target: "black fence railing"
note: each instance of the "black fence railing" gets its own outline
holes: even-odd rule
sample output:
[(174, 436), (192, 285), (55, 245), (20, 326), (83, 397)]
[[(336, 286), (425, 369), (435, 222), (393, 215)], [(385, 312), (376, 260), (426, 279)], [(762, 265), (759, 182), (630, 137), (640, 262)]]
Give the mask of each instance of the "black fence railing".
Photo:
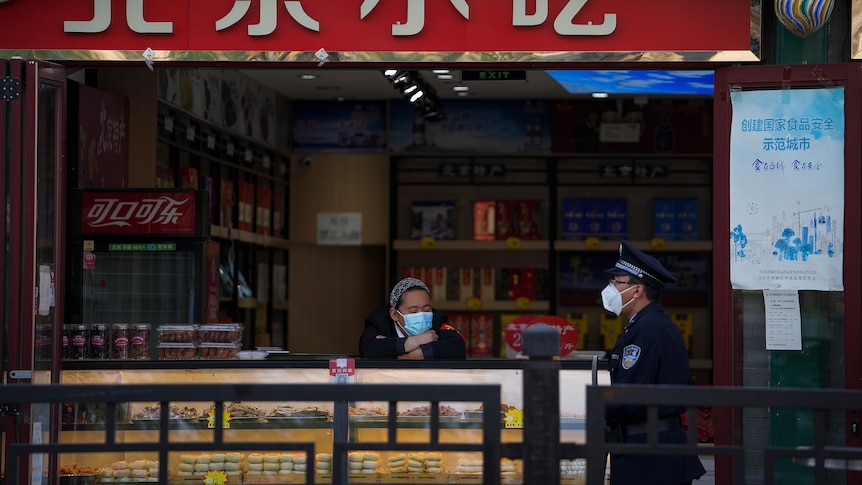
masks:
[[(168, 484), (168, 452), (213, 452), (226, 449), (224, 424), (216, 419), (211, 435), (204, 441), (179, 441), (172, 431), (168, 410), (171, 402), (214, 402), (214, 416), (221, 416), (227, 402), (332, 402), (332, 485), (355, 483), (348, 466), (348, 455), (352, 450), (406, 452), (412, 451), (465, 452), (481, 455), (483, 467), (474, 484), (501, 484), (501, 457), (523, 460), (522, 485), (560, 484), (560, 459), (584, 459), (586, 485), (605, 484), (607, 454), (694, 454), (728, 460), (731, 475), (726, 481), (736, 484), (760, 483), (773, 485), (778, 462), (789, 462), (811, 474), (813, 484), (846, 483), (845, 470), (862, 470), (862, 449), (844, 446), (845, 426), (860, 426), (844, 416), (862, 411), (862, 391), (827, 389), (795, 389), (682, 386), (588, 386), (586, 394), (586, 430), (584, 443), (560, 442), (558, 361), (526, 361), (524, 377), (524, 425), (522, 442), (501, 442), (500, 414), (487, 411), (475, 428), (481, 427), (481, 440), (441, 440), (440, 430), (447, 427), (439, 413), (442, 402), (476, 402), (486, 410), (500, 409), (500, 385), (342, 384), (281, 384), (111, 385), (0, 385), (0, 404), (6, 409), (19, 409), (41, 403), (57, 405), (66, 402), (104, 403), (104, 424), (88, 430), (103, 432), (103, 439), (97, 442), (8, 443), (5, 452), (6, 484), (21, 485), (28, 483), (25, 457), (38, 454), (56, 457), (63, 453), (142, 452), (159, 456), (158, 484)], [(784, 446), (752, 440), (737, 444), (700, 445), (695, 432), (690, 432), (686, 445), (657, 444), (658, 406), (677, 405), (686, 407), (690, 416), (695, 417), (700, 406), (730, 410), (737, 418), (750, 410), (774, 410), (793, 409), (803, 411), (806, 417), (798, 426), (810, 437), (806, 441)], [(608, 404), (639, 405), (648, 407), (647, 444), (605, 443), (603, 413)], [(116, 409), (123, 403), (140, 403), (158, 401), (163, 411), (156, 426), (159, 438), (148, 442), (129, 442), (117, 437), (125, 425), (117, 421)], [(349, 405), (359, 402), (388, 402), (385, 439), (374, 441), (352, 438)], [(395, 412), (398, 402), (430, 402), (429, 420), (424, 425), (427, 440), (407, 441), (398, 431), (404, 426)], [(318, 451), (314, 442), (269, 441), (226, 441), (231, 446), (250, 451), (302, 451), (310, 459)], [(305, 484), (316, 483), (313, 466), (305, 469)], [(764, 427), (773, 426), (764, 416)]]
[[(768, 485), (776, 483), (775, 473), (777, 460), (783, 458), (802, 466), (802, 470), (813, 471), (813, 484), (845, 483), (845, 470), (862, 470), (862, 448), (844, 447), (845, 425), (853, 427), (853, 423), (844, 423), (845, 412), (858, 413), (862, 408), (862, 391), (833, 389), (791, 389), (742, 387), (666, 386), (590, 386), (586, 393), (587, 427), (587, 485), (599, 485), (604, 483), (604, 466), (592, 466), (605, 463), (607, 454), (647, 454), (652, 455), (693, 454), (718, 457), (730, 457), (733, 484), (761, 483)], [(715, 410), (724, 408), (740, 415), (743, 411), (785, 409), (805, 410), (807, 416), (805, 420), (796, 424), (810, 437), (805, 443), (796, 443), (791, 446), (770, 445), (766, 439), (762, 445), (750, 440), (742, 444), (701, 446), (697, 443), (697, 432), (689, 431), (686, 445), (662, 445), (656, 443), (658, 423), (658, 407), (663, 405), (686, 406), (693, 425), (699, 407), (706, 406)], [(648, 442), (643, 444), (621, 443), (605, 443), (603, 416), (607, 404), (642, 405), (647, 406), (648, 420), (647, 427)], [(751, 469), (762, 471), (762, 476), (752, 476)], [(755, 459), (760, 459), (762, 463), (749, 463)], [(829, 445), (836, 442), (842, 445)]]
[[(441, 422), (438, 410), (442, 401), (480, 403), (483, 409), (500, 409), (500, 385), (430, 385), (408, 384), (385, 385), (293, 384), (202, 384), (197, 385), (146, 385), (124, 386), (98, 385), (31, 385), (0, 386), (0, 399), (5, 406), (16, 408), (42, 403), (59, 405), (65, 402), (104, 403), (104, 441), (83, 443), (9, 443), (6, 449), (6, 480), (9, 485), (17, 485), (29, 482), (21, 465), (23, 457), (38, 454), (56, 456), (63, 453), (138, 452), (157, 454), (159, 458), (158, 484), (168, 484), (168, 452), (213, 452), (226, 449), (225, 430), (223, 420), (215, 419), (211, 440), (189, 442), (172, 439), (170, 434), (169, 407), (171, 402), (214, 402), (214, 416), (222, 416), (226, 403), (237, 401), (253, 402), (333, 402), (332, 443), (332, 484), (349, 484), (348, 455), (353, 450), (472, 452), (482, 454), (482, 483), (491, 484), (499, 481), (501, 448), (500, 437), (500, 416), (496, 413), (483, 413), (481, 442), (441, 442), (440, 437)], [(149, 402), (159, 400), (161, 408), (157, 440), (149, 442), (128, 442), (118, 439), (117, 407), (123, 403)], [(390, 410), (387, 424), (387, 439), (381, 442), (349, 441), (349, 402), (388, 402)], [(427, 440), (423, 442), (399, 442), (397, 430), (398, 424), (395, 408), (398, 401), (430, 402)], [(308, 484), (316, 483), (312, 461), (316, 453), (314, 442), (230, 441), (228, 445), (250, 451), (301, 451), (309, 458), (304, 481)]]

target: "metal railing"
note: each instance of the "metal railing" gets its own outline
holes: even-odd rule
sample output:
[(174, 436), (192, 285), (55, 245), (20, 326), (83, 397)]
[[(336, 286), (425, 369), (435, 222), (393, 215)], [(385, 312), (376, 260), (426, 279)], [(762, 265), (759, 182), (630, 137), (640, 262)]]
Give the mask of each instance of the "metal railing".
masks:
[[(603, 484), (606, 454), (688, 455), (693, 454), (720, 457), (730, 457), (733, 483), (743, 484), (761, 480), (766, 485), (775, 483), (774, 471), (778, 458), (789, 458), (792, 462), (813, 468), (813, 483), (822, 484), (828, 483), (827, 470), (832, 469), (842, 470), (859, 470), (862, 466), (862, 449), (843, 446), (830, 446), (830, 419), (843, 422), (844, 412), (862, 410), (862, 391), (831, 389), (790, 389), (746, 387), (658, 386), (617, 385), (613, 386), (590, 386), (586, 393), (587, 423), (587, 485)], [(697, 433), (690, 430), (687, 443), (683, 445), (657, 444), (658, 406), (686, 406), (692, 424), (696, 423), (698, 407), (726, 408), (736, 413), (753, 409), (793, 409), (811, 411), (811, 420), (803, 425), (811, 436), (810, 443), (799, 443), (793, 446), (758, 446), (751, 443), (707, 446), (698, 446)], [(604, 412), (608, 404), (621, 405), (643, 405), (647, 407), (648, 419), (647, 444), (621, 443), (604, 443)], [(746, 461), (757, 455), (762, 455), (763, 478), (746, 477)], [(844, 442), (843, 428), (832, 425), (831, 431), (839, 436), (831, 441)]]
[[(215, 402), (214, 416), (222, 416), (226, 402), (332, 402), (334, 407), (332, 427), (332, 484), (349, 484), (348, 453), (353, 450), (480, 452), (483, 458), (482, 483), (496, 483), (500, 473), (500, 418), (498, 413), (483, 413), (481, 442), (440, 442), (439, 402), (478, 402), (486, 409), (500, 409), (500, 385), (425, 385), (403, 384), (386, 385), (294, 384), (215, 384), (181, 385), (168, 384), (124, 386), (98, 385), (58, 385), (0, 386), (3, 403), (21, 408), (35, 403), (60, 404), (67, 402), (105, 403), (104, 441), (97, 443), (9, 443), (6, 450), (7, 484), (16, 485), (24, 483), (21, 467), (22, 457), (36, 454), (57, 455), (64, 453), (125, 452), (144, 452), (157, 454), (159, 458), (159, 484), (168, 484), (168, 453), (189, 451), (208, 452), (224, 450), (226, 445), (224, 423), (219, 419), (214, 420), (211, 441), (173, 441), (170, 436), (169, 407), (171, 402)], [(149, 402), (159, 400), (161, 409), (157, 440), (152, 442), (125, 442), (118, 439), (117, 406), (123, 403)], [(379, 442), (349, 441), (349, 402), (389, 402), (386, 440)], [(398, 423), (395, 408), (398, 401), (430, 402), (427, 442), (399, 442), (397, 434)], [(273, 451), (288, 450), (305, 452), (309, 462), (304, 483), (315, 484), (313, 460), (315, 453), (314, 442), (230, 441), (229, 445), (250, 451)]]
[[(551, 362), (525, 364), (523, 442), (501, 443), (501, 425), (498, 413), (486, 412), (474, 428), (481, 427), (481, 441), (455, 442), (440, 439), (440, 429), (446, 427), (439, 416), (440, 402), (478, 402), (487, 410), (500, 408), (500, 385), (336, 384), (222, 384), (114, 386), (108, 385), (0, 386), (1, 404), (21, 408), (36, 403), (93, 402), (105, 405), (104, 440), (97, 443), (10, 443), (6, 450), (7, 484), (22, 485), (22, 457), (37, 454), (56, 456), (63, 453), (142, 452), (159, 455), (159, 484), (167, 483), (168, 452), (211, 452), (225, 449), (225, 430), (221, 421), (216, 419), (210, 440), (202, 441), (179, 441), (172, 435), (168, 409), (171, 402), (214, 402), (214, 416), (221, 416), (227, 402), (333, 402), (332, 437), (332, 484), (349, 484), (348, 453), (352, 450), (377, 451), (431, 451), (480, 453), (483, 461), (482, 484), (500, 483), (500, 458), (524, 459), (523, 485), (559, 484), (559, 459), (586, 459), (586, 485), (605, 484), (606, 456), (611, 453), (662, 455), (687, 454), (728, 458), (732, 483), (775, 483), (774, 473), (778, 460), (787, 460), (804, 465), (815, 483), (842, 483), (843, 471), (835, 478), (836, 469), (862, 469), (862, 448), (829, 445), (843, 442), (844, 412), (862, 410), (862, 391), (823, 389), (789, 389), (686, 386), (588, 386), (586, 394), (586, 435), (584, 443), (559, 442), (559, 402), (551, 396), (557, 396), (558, 366)], [(657, 444), (658, 406), (685, 406), (693, 418), (701, 405), (738, 413), (751, 409), (795, 409), (810, 412), (811, 420), (804, 425), (811, 437), (808, 443), (786, 446), (753, 443), (700, 445), (695, 432), (690, 432), (686, 445)], [(604, 443), (604, 411), (608, 405), (646, 405), (648, 417), (646, 444)], [(163, 410), (157, 428), (159, 438), (151, 442), (125, 442), (116, 436), (125, 426), (116, 419), (116, 408), (122, 403), (152, 402), (157, 399)], [(349, 404), (357, 402), (389, 402), (385, 441), (351, 440)], [(430, 403), (426, 441), (400, 441), (396, 403), (405, 401)], [(228, 441), (229, 445), (250, 451), (302, 450), (311, 459), (316, 452), (314, 442)], [(752, 480), (746, 469), (756, 459), (762, 461), (763, 476)], [(305, 483), (315, 483), (314, 468), (306, 468)]]

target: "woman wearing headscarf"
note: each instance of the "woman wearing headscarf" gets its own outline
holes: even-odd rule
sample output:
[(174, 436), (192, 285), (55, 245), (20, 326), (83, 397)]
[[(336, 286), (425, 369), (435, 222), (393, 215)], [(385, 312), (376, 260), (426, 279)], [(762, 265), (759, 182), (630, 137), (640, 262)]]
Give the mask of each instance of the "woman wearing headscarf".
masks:
[(370, 313), (365, 320), (365, 328), (360, 338), (359, 349), (361, 357), (370, 358), (429, 359), (462, 359), (466, 357), (466, 348), (463, 336), (453, 327), (447, 323), (445, 314), (432, 308), (430, 290), (421, 280), (408, 277), (398, 282), (391, 291), (388, 306), (384, 306)]

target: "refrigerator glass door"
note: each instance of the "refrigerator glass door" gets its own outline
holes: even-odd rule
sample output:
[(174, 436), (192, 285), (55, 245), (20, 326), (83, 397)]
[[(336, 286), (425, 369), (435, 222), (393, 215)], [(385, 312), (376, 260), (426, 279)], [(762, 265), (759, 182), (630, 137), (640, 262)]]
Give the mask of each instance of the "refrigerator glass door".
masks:
[(83, 271), (81, 285), (81, 323), (147, 323), (156, 324), (179, 323), (195, 323), (196, 269), (199, 265), (195, 251), (109, 251), (92, 253), (95, 260)]

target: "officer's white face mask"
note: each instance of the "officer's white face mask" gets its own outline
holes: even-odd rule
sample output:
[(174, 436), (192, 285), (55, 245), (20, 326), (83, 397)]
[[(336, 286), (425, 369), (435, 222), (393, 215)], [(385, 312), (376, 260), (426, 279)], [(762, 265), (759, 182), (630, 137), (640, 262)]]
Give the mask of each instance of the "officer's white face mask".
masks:
[(603, 306), (606, 310), (613, 313), (618, 316), (619, 316), (623, 308), (632, 302), (634, 300), (630, 300), (624, 306), (622, 303), (622, 294), (633, 289), (637, 285), (633, 285), (621, 292), (616, 289), (615, 285), (611, 281), (601, 294), (602, 296)]

